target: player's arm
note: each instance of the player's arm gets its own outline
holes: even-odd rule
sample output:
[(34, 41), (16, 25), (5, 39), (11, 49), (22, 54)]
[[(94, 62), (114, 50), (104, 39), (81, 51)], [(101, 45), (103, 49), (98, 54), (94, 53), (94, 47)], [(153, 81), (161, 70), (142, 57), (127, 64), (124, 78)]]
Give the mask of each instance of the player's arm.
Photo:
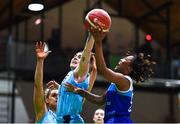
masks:
[(44, 60), (48, 54), (50, 52), (44, 52), (44, 50), (45, 44), (41, 42), (37, 42), (36, 45), (36, 52), (37, 60), (35, 72), (34, 79), (34, 90), (33, 101), (36, 117), (36, 121), (37, 121), (42, 118), (42, 117), (47, 110), (46, 104), (44, 98), (43, 81), (43, 68)]
[(98, 71), (104, 78), (110, 82), (114, 82), (118, 87), (119, 88), (121, 89), (119, 90), (125, 90), (129, 89), (130, 83), (128, 79), (127, 81), (127, 77), (126, 79), (123, 74), (119, 73), (116, 72), (107, 67), (104, 59), (102, 44), (103, 44), (103, 41), (102, 41), (106, 34), (98, 30), (96, 30), (93, 34), (95, 41), (95, 50), (96, 60)]
[(85, 98), (89, 101), (96, 104), (101, 105), (103, 105), (105, 102), (105, 95), (106, 93), (101, 96), (93, 94), (87, 91), (73, 85), (67, 82), (63, 85), (67, 88), (67, 91), (75, 93), (80, 95)]
[(97, 71), (96, 60), (94, 54), (92, 56), (91, 69), (89, 81), (89, 85), (88, 90), (90, 93), (94, 85), (97, 75)]
[[(97, 76), (97, 73), (96, 60), (93, 52), (92, 57), (92, 59), (90, 65), (90, 71), (89, 82), (89, 86), (87, 90), (87, 91), (91, 92), (91, 91), (93, 87)], [(84, 104), (85, 100), (85, 98), (83, 101)]]
[(94, 40), (93, 36), (89, 33), (88, 37), (87, 38), (85, 46), (83, 50), (79, 65), (78, 66), (74, 71), (74, 74), (77, 80), (77, 81), (81, 81), (83, 77), (85, 77), (89, 70), (89, 64), (91, 52), (92, 49), (94, 44)]

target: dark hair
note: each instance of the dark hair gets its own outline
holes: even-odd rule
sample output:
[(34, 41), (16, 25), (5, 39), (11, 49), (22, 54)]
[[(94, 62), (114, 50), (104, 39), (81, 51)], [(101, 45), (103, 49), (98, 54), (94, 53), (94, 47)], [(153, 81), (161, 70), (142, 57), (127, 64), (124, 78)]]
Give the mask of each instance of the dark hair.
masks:
[(149, 78), (150, 78), (150, 77), (153, 73), (152, 69), (152, 65), (156, 64), (155, 63), (152, 59), (150, 55), (145, 55), (144, 53), (140, 53), (138, 54), (133, 56), (135, 57), (133, 61), (131, 66), (132, 66), (133, 71), (130, 73), (130, 77), (138, 83), (139, 82), (143, 82)]

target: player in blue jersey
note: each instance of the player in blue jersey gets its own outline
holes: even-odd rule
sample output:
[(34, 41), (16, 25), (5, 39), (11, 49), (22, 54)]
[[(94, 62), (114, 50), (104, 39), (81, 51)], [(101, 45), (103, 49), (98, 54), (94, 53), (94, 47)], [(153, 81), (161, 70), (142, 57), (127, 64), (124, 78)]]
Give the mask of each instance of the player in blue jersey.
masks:
[[(44, 50), (45, 44), (46, 43), (38, 42), (36, 44), (36, 53), (37, 61), (35, 73), (34, 80), (34, 91), (33, 100), (35, 112), (35, 122), (38, 123), (56, 123), (56, 114), (55, 114), (57, 102), (57, 96), (58, 92), (57, 88), (47, 88), (44, 93), (43, 84), (43, 66), (45, 58), (47, 57), (50, 51), (45, 52)], [(49, 81), (55, 83), (57, 83), (54, 81)]]
[(69, 92), (70, 91), (79, 94), (84, 97), (88, 100), (94, 103), (100, 104), (104, 104), (105, 102), (105, 117), (104, 122), (107, 123), (132, 123), (130, 116), (133, 99), (133, 81), (137, 83), (145, 80), (149, 78), (152, 73), (152, 65), (155, 63), (152, 61), (150, 56), (146, 56), (142, 53), (140, 53), (136, 55), (130, 55), (125, 57), (121, 59), (120, 60), (114, 70), (112, 70), (106, 66), (106, 64), (104, 60), (102, 46), (102, 41), (106, 34), (98, 30), (94, 30), (93, 34), (95, 41), (95, 49), (97, 65), (98, 72), (103, 75), (103, 77), (111, 83), (107, 91), (101, 96), (93, 94), (77, 87), (67, 82), (65, 85)]
[[(79, 95), (69, 92), (68, 93), (65, 86), (64, 88), (64, 83), (68, 82), (78, 87), (89, 91), (91, 90), (94, 83), (94, 81), (89, 81), (91, 80), (95, 80), (96, 76), (96, 74), (92, 77), (94, 78), (90, 78), (89, 72), (91, 63), (91, 53), (94, 43), (94, 39), (90, 32), (87, 38), (85, 46), (82, 52), (80, 52), (76, 53), (74, 57), (71, 59), (70, 66), (71, 70), (65, 77), (61, 84), (62, 86), (63, 87), (59, 88), (58, 93), (57, 112), (56, 111), (57, 118), (57, 122), (60, 123), (68, 122), (71, 123), (84, 123), (84, 121), (80, 114), (82, 110), (83, 101), (83, 97), (82, 97)], [(93, 83), (88, 83), (91, 82)]]

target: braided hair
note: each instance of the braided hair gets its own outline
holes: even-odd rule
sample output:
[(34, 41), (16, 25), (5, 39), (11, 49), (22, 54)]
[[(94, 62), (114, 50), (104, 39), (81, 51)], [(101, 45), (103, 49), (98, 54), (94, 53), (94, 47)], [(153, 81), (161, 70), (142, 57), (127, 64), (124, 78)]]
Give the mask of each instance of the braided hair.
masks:
[(156, 64), (155, 63), (152, 59), (150, 55), (146, 55), (143, 53), (138, 53), (138, 54), (134, 56), (134, 59), (131, 65), (131, 66), (133, 70), (130, 74), (130, 77), (138, 83), (141, 82), (143, 82), (149, 78), (150, 78), (150, 76), (154, 73), (152, 69), (152, 65)]

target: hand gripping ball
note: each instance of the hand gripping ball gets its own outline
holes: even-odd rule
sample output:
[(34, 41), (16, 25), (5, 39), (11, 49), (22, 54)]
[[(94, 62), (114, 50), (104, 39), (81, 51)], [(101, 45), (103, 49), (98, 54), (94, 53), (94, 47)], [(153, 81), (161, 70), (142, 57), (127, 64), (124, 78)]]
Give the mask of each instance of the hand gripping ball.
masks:
[(85, 27), (89, 30), (91, 30), (91, 27), (97, 28), (97, 26), (101, 27), (103, 32), (108, 32), (111, 26), (111, 19), (109, 15), (105, 10), (101, 9), (94, 9), (89, 12), (87, 14), (85, 18)]

